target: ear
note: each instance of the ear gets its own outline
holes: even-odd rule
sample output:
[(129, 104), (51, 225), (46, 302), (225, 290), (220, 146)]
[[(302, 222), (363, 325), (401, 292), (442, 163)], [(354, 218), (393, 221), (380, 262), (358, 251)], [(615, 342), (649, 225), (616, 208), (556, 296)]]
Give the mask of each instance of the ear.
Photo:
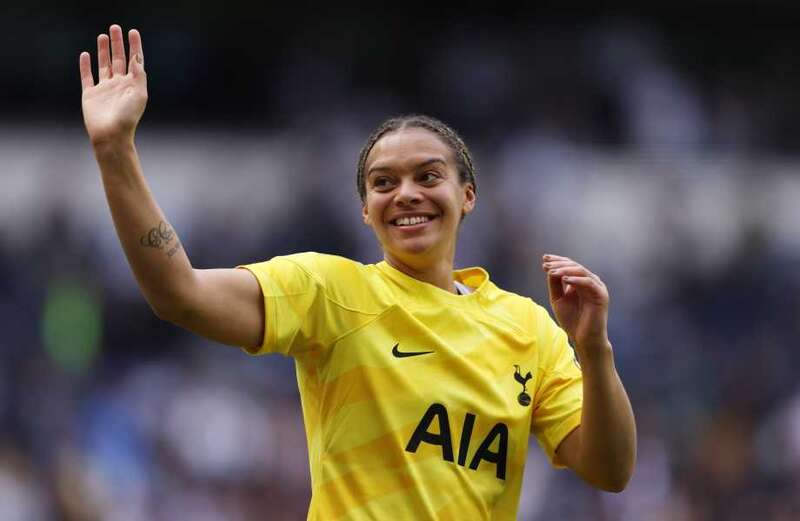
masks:
[(369, 227), (370, 223), (370, 216), (369, 216), (366, 203), (362, 203), (362, 217), (364, 224), (368, 225)]
[(465, 187), (465, 198), (462, 207), (462, 216), (469, 214), (474, 209), (476, 201), (476, 195), (473, 183), (468, 183)]

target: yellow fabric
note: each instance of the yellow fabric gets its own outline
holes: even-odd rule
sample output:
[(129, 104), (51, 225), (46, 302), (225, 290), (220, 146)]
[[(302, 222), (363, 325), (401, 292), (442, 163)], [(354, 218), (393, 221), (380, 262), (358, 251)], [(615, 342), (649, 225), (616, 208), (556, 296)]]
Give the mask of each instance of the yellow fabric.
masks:
[[(312, 491), (308, 520), (424, 519), (515, 520), (529, 438), (532, 432), (552, 462), (559, 442), (580, 423), (582, 400), (581, 374), (563, 332), (543, 308), (526, 298), (498, 289), (481, 267), (455, 271), (455, 278), (475, 291), (468, 295), (456, 295), (403, 274), (384, 262), (367, 266), (344, 258), (314, 253), (300, 253), (246, 266), (261, 283), (267, 323), (263, 345), (251, 354), (280, 353), (295, 358), (309, 451)], [(532, 373), (524, 388), (532, 400), (526, 407), (518, 400), (524, 386), (515, 378), (518, 365), (520, 380)]]

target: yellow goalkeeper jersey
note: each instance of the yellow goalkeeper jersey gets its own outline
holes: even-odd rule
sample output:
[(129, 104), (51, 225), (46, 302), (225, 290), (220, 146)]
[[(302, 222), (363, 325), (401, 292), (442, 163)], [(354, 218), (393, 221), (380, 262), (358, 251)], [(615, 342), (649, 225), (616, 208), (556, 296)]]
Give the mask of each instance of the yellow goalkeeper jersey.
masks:
[(456, 295), (410, 277), (383, 262), (365, 265), (340, 257), (310, 252), (280, 257), (246, 267), (258, 278), (264, 297), (266, 326), (263, 344), (250, 354), (278, 353), (295, 358), (309, 453), (312, 493), (308, 520), (516, 520), (529, 437), (532, 432), (553, 464), (555, 450), (566, 435), (579, 425), (582, 402), (581, 372), (565, 335), (543, 308), (528, 299), (497, 288), (482, 267), (454, 271), (455, 279), (475, 290), (468, 295)]

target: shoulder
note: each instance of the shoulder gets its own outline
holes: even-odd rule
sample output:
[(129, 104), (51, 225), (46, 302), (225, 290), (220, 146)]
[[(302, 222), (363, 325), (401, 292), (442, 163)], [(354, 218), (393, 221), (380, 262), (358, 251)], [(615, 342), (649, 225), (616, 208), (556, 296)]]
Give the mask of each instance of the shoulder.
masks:
[(273, 270), (299, 270), (322, 282), (330, 276), (346, 274), (359, 275), (367, 267), (356, 261), (344, 257), (316, 252), (303, 252), (288, 255), (276, 256), (266, 261), (248, 265), (256, 269)]
[(551, 315), (547, 308), (539, 304), (530, 298), (497, 288), (495, 295), (498, 308), (503, 309), (508, 319), (514, 322), (533, 342), (538, 359), (537, 367), (545, 372), (573, 377), (578, 377), (580, 370), (574, 371), (577, 366), (573, 351), (569, 345), (567, 335)]
[(513, 316), (518, 323), (528, 323), (533, 320), (538, 311), (541, 307), (530, 298), (501, 288), (492, 282), (488, 282), (483, 292), (484, 300), (487, 306), (495, 310), (501, 310)]
[(502, 314), (506, 316), (528, 334), (532, 334), (539, 338), (552, 336), (558, 332), (559, 328), (545, 307), (541, 305), (531, 298), (511, 291), (505, 290), (490, 282), (485, 289), (484, 294), (485, 306), (493, 313)]
[(376, 306), (381, 307), (379, 303), (386, 299), (378, 298), (385, 292), (383, 283), (373, 265), (366, 265), (345, 257), (315, 252), (304, 252), (294, 254), (274, 257), (267, 261), (254, 265), (255, 269), (263, 271), (277, 283), (287, 287), (288, 291), (308, 290), (312, 285), (329, 299), (345, 307), (359, 310), (367, 308), (369, 312), (374, 312)]
[(315, 252), (305, 252), (285, 256), (275, 257), (270, 261), (289, 263), (306, 272), (310, 276), (326, 287), (339, 281), (353, 283), (359, 280), (365, 280), (370, 278), (372, 271), (369, 266), (345, 257)]

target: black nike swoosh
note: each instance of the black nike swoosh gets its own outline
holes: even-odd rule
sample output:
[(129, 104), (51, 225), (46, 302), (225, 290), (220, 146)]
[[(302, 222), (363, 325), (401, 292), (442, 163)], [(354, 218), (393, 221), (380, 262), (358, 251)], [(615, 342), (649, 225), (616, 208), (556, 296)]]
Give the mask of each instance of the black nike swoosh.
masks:
[(399, 344), (395, 344), (392, 350), (392, 354), (396, 357), (401, 358), (421, 355), (434, 353), (434, 351), (429, 351), (407, 352), (402, 352), (398, 350)]

